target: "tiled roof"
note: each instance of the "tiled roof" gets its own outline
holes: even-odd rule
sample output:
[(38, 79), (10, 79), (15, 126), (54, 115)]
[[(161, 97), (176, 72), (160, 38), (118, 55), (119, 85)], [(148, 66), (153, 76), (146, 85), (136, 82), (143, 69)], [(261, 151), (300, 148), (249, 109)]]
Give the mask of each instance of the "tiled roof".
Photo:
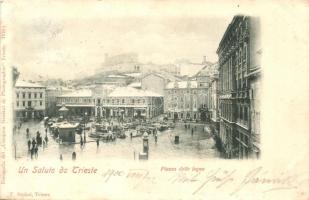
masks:
[(15, 87), (21, 87), (36, 88), (44, 88), (46, 87), (38, 84), (27, 82), (22, 80), (18, 80), (15, 85)]
[(141, 73), (139, 72), (135, 72), (137, 73), (132, 73), (124, 74), (127, 76), (134, 77), (134, 78), (142, 76), (141, 75)]
[(61, 95), (60, 97), (92, 97), (92, 91), (90, 90), (79, 90), (66, 94)]
[(144, 96), (151, 97), (161, 97), (163, 96), (154, 92), (144, 90), (140, 90), (130, 87), (118, 87), (112, 92), (107, 96), (112, 97), (146, 97)]
[(141, 87), (141, 82), (134, 82), (130, 84), (127, 86), (135, 88), (140, 87)]

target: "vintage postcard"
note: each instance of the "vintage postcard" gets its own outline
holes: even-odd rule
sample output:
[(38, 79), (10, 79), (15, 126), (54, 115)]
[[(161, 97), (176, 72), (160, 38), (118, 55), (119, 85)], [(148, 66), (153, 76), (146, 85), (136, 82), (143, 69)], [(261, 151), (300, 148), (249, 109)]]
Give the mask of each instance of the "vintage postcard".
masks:
[(1, 0), (0, 5), (0, 57), (1, 61), (0, 82), (0, 199), (190, 199), (286, 199), (309, 200), (309, 141), (308, 132), (309, 108), (308, 78), (309, 1), (240, 1), (236, 2), (222, 1), (217, 2), (203, 1), (110, 1), (100, 0), (52, 1), (46, 0), (13, 1)]

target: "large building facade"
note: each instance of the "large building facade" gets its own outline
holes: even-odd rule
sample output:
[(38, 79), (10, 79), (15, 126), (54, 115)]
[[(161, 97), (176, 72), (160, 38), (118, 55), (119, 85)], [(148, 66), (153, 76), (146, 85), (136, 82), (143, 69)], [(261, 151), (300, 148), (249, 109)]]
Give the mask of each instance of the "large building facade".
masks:
[(166, 85), (164, 99), (165, 107), (164, 105), (166, 115), (170, 119), (176, 120), (180, 119), (185, 120), (200, 120), (202, 116), (200, 111), (207, 105), (207, 87), (198, 87), (198, 81), (194, 80), (192, 81), (178, 81), (170, 82)]
[(260, 101), (262, 85), (261, 84), (261, 61), (262, 53), (260, 27), (260, 22), (258, 18), (254, 18), (250, 21), (255, 25), (251, 27), (251, 35), (250, 39), (251, 47), (252, 51), (250, 51), (250, 66), (248, 76), (249, 81), (250, 85), (250, 90), (249, 94), (250, 98), (250, 117), (251, 139), (250, 137), (251, 143), (251, 152), (250, 156), (253, 158), (260, 158)]
[(152, 73), (145, 75), (141, 80), (141, 85), (142, 89), (152, 91), (162, 95), (163, 97), (164, 93), (164, 89), (167, 82), (165, 78), (162, 76), (158, 74), (154, 73)]
[(252, 150), (251, 115), (251, 111), (250, 111), (252, 103), (250, 100), (250, 80), (249, 76), (253, 58), (251, 56), (255, 50), (253, 47), (253, 42), (255, 39), (257, 31), (256, 24), (251, 17), (244, 16), (235, 16), (229, 25), (219, 45), (217, 52), (219, 56), (219, 100), (220, 122), (220, 137), (223, 144), (223, 150), (227, 158), (247, 158), (252, 154)]
[(26, 119), (42, 119), (45, 115), (45, 95), (46, 90), (45, 86), (19, 80), (18, 79), (15, 85), (15, 96), (14, 109), (16, 118), (21, 120)]
[(209, 111), (210, 117), (209, 115), (210, 119), (211, 123), (213, 123), (214, 126), (216, 131), (219, 130), (219, 124), (220, 118), (219, 120), (218, 105), (218, 75), (220, 74), (215, 74), (211, 79), (211, 81), (209, 85), (208, 94), (208, 99), (209, 97), (208, 104)]
[(219, 74), (218, 69), (218, 63), (215, 63), (211, 64), (206, 64), (204, 68), (198, 73), (195, 75), (198, 85), (198, 87), (207, 89), (207, 97), (206, 106), (209, 116), (208, 122), (210, 122), (217, 127), (219, 122), (218, 115), (218, 78)]
[(163, 107), (164, 105), (163, 96), (159, 94), (150, 91), (140, 90), (134, 88), (128, 87), (118, 87), (108, 94), (100, 96), (95, 99), (96, 103), (97, 107), (95, 114), (105, 118), (110, 118), (133, 119), (150, 119), (159, 115), (163, 113)]
[(56, 97), (57, 99), (57, 105), (58, 109), (64, 106), (69, 109), (69, 115), (75, 117), (83, 117), (86, 115), (90, 116), (94, 115), (94, 108), (95, 106), (92, 91), (90, 90), (79, 90), (73, 92)]
[(163, 96), (164, 96), (164, 92), (166, 84), (171, 81), (175, 81), (180, 80), (180, 79), (170, 74), (162, 72), (163, 73), (152, 72), (150, 73), (146, 73), (141, 79), (141, 88), (144, 90), (146, 90), (154, 92)]
[(71, 89), (60, 86), (58, 87), (47, 87), (46, 90), (46, 101), (45, 99), (46, 107), (46, 115), (50, 117), (56, 116), (58, 113), (57, 101), (57, 97), (58, 97), (64, 94), (67, 94), (73, 91)]

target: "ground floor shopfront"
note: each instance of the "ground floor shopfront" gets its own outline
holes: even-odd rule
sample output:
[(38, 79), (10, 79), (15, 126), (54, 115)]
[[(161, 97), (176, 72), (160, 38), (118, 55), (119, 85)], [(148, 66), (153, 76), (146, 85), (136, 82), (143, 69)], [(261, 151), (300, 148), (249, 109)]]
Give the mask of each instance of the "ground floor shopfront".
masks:
[(29, 110), (25, 109), (23, 110), (19, 110), (15, 111), (15, 115), (16, 119), (22, 119), (20, 120), (24, 119), (26, 120), (27, 119), (43, 119), (45, 115), (45, 110)]
[(201, 117), (199, 112), (197, 111), (168, 111), (166, 114), (168, 118), (168, 119), (177, 120), (200, 120)]
[(234, 123), (231, 122), (223, 119), (221, 119), (220, 123), (220, 127), (219, 136), (222, 143), (222, 152), (225, 158), (233, 158), (233, 151), (234, 153), (233, 143), (235, 143), (236, 142), (232, 139), (236, 137), (233, 136), (234, 128)]
[(235, 157), (240, 159), (244, 159), (249, 158), (250, 150), (249, 138), (249, 134), (250, 134), (248, 129), (247, 128), (242, 126), (238, 124), (235, 124), (235, 136), (236, 140), (235, 149), (236, 149), (235, 153)]
[(223, 154), (224, 154), (226, 158), (233, 158), (244, 159), (249, 158), (252, 153), (250, 142), (250, 133), (248, 129), (236, 123), (230, 122), (221, 119), (220, 124), (220, 131), (219, 136), (221, 140), (223, 148)]
[[(66, 115), (73, 117), (82, 117), (86, 115), (89, 116), (93, 116), (94, 114), (94, 107), (88, 106), (75, 106), (65, 105), (65, 106), (68, 110), (68, 114)], [(58, 108), (58, 111), (61, 107), (58, 106), (57, 110)]]
[(95, 109), (95, 115), (96, 117), (109, 118), (115, 118), (129, 119), (140, 118), (149, 119), (157, 116), (161, 114), (162, 114), (162, 109), (151, 107), (123, 107), (125, 106), (119, 107), (114, 107), (110, 106), (110, 107), (105, 106), (99, 107), (98, 105)]

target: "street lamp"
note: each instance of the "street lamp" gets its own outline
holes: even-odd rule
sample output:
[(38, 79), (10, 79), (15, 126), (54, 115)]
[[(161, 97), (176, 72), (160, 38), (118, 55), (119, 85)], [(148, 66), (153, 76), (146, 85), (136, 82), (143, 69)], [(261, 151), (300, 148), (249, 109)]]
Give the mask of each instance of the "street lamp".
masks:
[(123, 124), (124, 118), (124, 114), (125, 112), (122, 108), (121, 111), (121, 119)]
[(85, 132), (86, 128), (86, 122), (87, 112), (85, 112), (84, 115), (84, 142), (86, 142), (86, 130)]
[(106, 112), (105, 108), (102, 108), (102, 114), (104, 119), (106, 119)]
[(147, 154), (147, 160), (148, 158), (149, 148), (148, 133), (146, 132), (144, 132), (143, 137), (143, 153)]

